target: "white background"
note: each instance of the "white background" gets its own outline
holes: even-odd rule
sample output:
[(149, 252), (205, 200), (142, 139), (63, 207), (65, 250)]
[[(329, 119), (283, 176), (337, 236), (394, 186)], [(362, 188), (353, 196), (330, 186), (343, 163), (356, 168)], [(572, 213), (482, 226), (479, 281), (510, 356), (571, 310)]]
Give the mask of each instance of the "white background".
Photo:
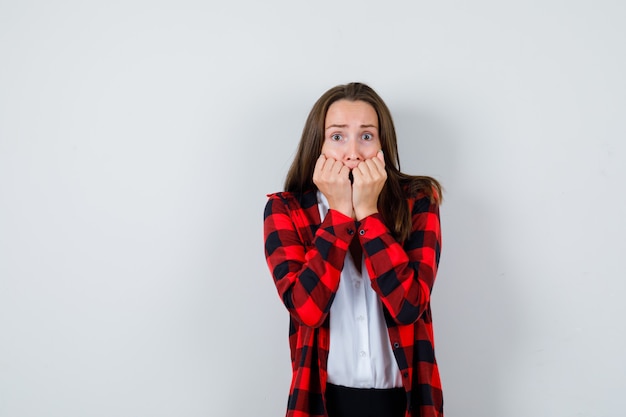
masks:
[(397, 123), (403, 171), (436, 176), (447, 188), (442, 213), (444, 246), (432, 303), (447, 417), (618, 416), (626, 406), (625, 258), (626, 96), (626, 4), (622, 1), (285, 1), (1, 1), (0, 6), (0, 417), (283, 416), (290, 377), (286, 313), (276, 293), (263, 257), (262, 216), (266, 193), (280, 190), (309, 109), (326, 88), (350, 81), (366, 81), (387, 101)]

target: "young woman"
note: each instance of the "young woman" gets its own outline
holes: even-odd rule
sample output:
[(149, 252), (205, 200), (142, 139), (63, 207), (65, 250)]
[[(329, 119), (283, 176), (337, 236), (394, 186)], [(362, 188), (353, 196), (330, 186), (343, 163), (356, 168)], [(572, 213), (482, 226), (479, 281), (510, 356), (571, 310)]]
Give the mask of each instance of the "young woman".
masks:
[(430, 297), (439, 261), (441, 242), (438, 206), (442, 193), (439, 183), (430, 177), (408, 175), (401, 172), (394, 126), (388, 108), (374, 90), (360, 82), (330, 88), (315, 104), (307, 119), (295, 158), (287, 175), (284, 192), (269, 195), (264, 215), (265, 256), (279, 294), (290, 315), (289, 339), (293, 372), (287, 411), (287, 417), (327, 416), (332, 417), (443, 417), (442, 390), (435, 356), (430, 304)]

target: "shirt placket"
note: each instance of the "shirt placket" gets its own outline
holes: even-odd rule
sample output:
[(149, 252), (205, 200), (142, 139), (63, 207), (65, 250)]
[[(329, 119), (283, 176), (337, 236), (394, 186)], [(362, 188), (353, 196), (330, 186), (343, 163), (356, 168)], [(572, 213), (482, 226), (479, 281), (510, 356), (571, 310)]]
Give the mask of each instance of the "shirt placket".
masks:
[(357, 357), (356, 378), (362, 387), (367, 387), (372, 379), (372, 372), (370, 360), (371, 356), (369, 341), (369, 333), (368, 318), (366, 300), (364, 281), (362, 277), (355, 277), (353, 280), (354, 293), (356, 296), (354, 306), (354, 315), (357, 332), (356, 355)]

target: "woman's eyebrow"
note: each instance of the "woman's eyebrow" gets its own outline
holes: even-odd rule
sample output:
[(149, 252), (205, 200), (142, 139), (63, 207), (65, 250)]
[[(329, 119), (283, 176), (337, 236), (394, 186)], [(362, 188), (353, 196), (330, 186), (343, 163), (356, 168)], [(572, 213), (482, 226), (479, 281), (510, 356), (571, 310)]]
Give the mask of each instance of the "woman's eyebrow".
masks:
[[(346, 124), (333, 124), (326, 127), (325, 130), (327, 130), (331, 128), (345, 128), (349, 126)], [(376, 125), (372, 124), (363, 124), (365, 125), (361, 125), (360, 128), (373, 128), (378, 129), (378, 127)]]

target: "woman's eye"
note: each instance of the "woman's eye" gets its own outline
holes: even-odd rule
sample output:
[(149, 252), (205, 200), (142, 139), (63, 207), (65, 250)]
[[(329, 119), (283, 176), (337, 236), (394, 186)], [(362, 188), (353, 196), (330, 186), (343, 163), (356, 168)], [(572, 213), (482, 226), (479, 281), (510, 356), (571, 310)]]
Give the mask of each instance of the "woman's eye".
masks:
[(362, 135), (362, 139), (364, 140), (368, 140), (368, 141), (374, 138), (373, 137), (371, 134), (367, 133), (366, 133)]
[(333, 134), (331, 137), (331, 140), (336, 141), (340, 141), (342, 139), (341, 135), (337, 134)]

